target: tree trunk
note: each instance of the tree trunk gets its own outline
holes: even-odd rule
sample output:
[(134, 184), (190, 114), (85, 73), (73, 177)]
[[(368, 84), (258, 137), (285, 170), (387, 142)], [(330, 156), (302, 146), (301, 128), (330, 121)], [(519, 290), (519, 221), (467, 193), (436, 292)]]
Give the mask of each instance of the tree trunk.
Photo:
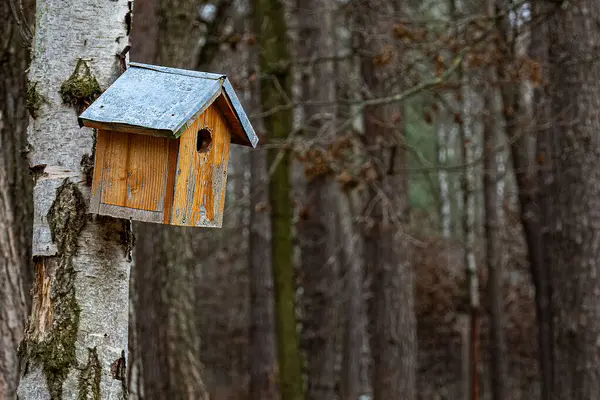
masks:
[(597, 344), (600, 333), (600, 315), (597, 308), (600, 292), (599, 267), (600, 249), (596, 235), (600, 225), (599, 203), (600, 195), (600, 138), (597, 133), (600, 122), (600, 71), (593, 62), (600, 42), (600, 29), (596, 22), (600, 16), (600, 2), (596, 0), (580, 0), (561, 4), (549, 1), (543, 2), (549, 10), (547, 35), (548, 51), (547, 55), (549, 76), (546, 92), (551, 121), (541, 121), (545, 128), (539, 135), (538, 157), (540, 161), (541, 205), (545, 223), (542, 237), (544, 250), (551, 274), (552, 289), (551, 302), (554, 315), (553, 388), (552, 399), (561, 400), (597, 399), (600, 389), (600, 349)]
[(338, 196), (339, 210), (338, 214), (340, 230), (339, 234), (342, 248), (342, 254), (345, 288), (343, 292), (345, 303), (344, 309), (345, 313), (343, 330), (344, 334), (344, 340), (342, 360), (342, 371), (340, 393), (340, 400), (358, 400), (363, 393), (364, 388), (363, 381), (363, 364), (362, 359), (365, 329), (365, 314), (363, 304), (364, 293), (363, 288), (362, 239), (354, 221), (355, 213), (355, 207), (352, 200), (352, 194), (349, 189)]
[[(285, 148), (274, 148), (268, 150), (268, 165), (272, 172), (269, 183), (269, 200), (271, 211), (272, 262), (274, 286), (281, 396), (283, 400), (299, 400), (304, 397), (303, 382), (298, 340), (295, 300), (295, 281), (293, 259), (292, 228), (293, 205), (290, 195), (290, 154)], [(292, 75), (291, 70), (291, 59), (283, 3), (279, 0), (256, 0), (253, 5), (255, 34), (257, 34), (260, 51), (261, 85), (261, 104), (263, 112), (288, 103), (291, 96)], [(289, 109), (268, 114), (264, 119), (264, 127), (271, 143), (283, 144), (292, 130), (292, 115)]]
[[(17, 349), (23, 338), (28, 310), (28, 295), (32, 279), (31, 266), (31, 220), (32, 216), (31, 193), (31, 183), (25, 159), (20, 154), (25, 148), (28, 116), (26, 106), (26, 72), (29, 61), (29, 40), (20, 31), (17, 21), (13, 16), (8, 2), (3, 2), (0, 6), (0, 18), (3, 22), (0, 27), (0, 58), (2, 66), (2, 77), (0, 81), (0, 325), (0, 392), (0, 398), (10, 400), (15, 398), (19, 374), (19, 361)], [(33, 4), (29, 1), (24, 3), (23, 15), (19, 10), (17, 14), (24, 32), (30, 24), (33, 13)]]
[(328, 149), (335, 137), (336, 96), (334, 62), (325, 59), (335, 53), (333, 14), (334, 9), (329, 0), (307, 0), (298, 3), (298, 19), (300, 24), (298, 54), (306, 63), (302, 67), (302, 101), (322, 103), (318, 106), (304, 104), (304, 131), (307, 139), (312, 142), (304, 168), (307, 181), (306, 198), (299, 226), (304, 295), (303, 343), (307, 366), (307, 400), (329, 400), (335, 398), (336, 372), (336, 331), (338, 327), (338, 267), (336, 219), (338, 188), (330, 169)]
[[(279, 378), (276, 348), (276, 324), (274, 310), (274, 296), (271, 254), (271, 222), (269, 216), (269, 208), (268, 187), (269, 183), (267, 153), (264, 149), (259, 148), (251, 151), (250, 211), (249, 264), (250, 286), (250, 347), (249, 351), (250, 375), (250, 400), (279, 400), (279, 392), (277, 384)], [(257, 79), (252, 87), (252, 110), (257, 112), (260, 108), (259, 100), (260, 92), (260, 81)], [(256, 49), (251, 49), (250, 57), (252, 69), (257, 69), (259, 61)], [(258, 132), (263, 132), (263, 127), (260, 120), (253, 124)]]
[[(520, 217), (525, 237), (532, 280), (535, 288), (535, 298), (537, 325), (538, 355), (541, 377), (540, 382), (542, 399), (550, 399), (553, 378), (552, 367), (552, 313), (550, 307), (550, 292), (548, 267), (544, 260), (544, 251), (542, 245), (542, 218), (540, 212), (540, 201), (544, 201), (539, 197), (538, 168), (535, 161), (535, 152), (537, 132), (531, 130), (527, 122), (529, 115), (524, 93), (524, 83), (514, 84), (509, 77), (511, 64), (522, 55), (514, 52), (515, 46), (511, 44), (510, 30), (511, 26), (507, 11), (507, 5), (501, 0), (496, 0), (496, 6), (505, 16), (496, 20), (500, 34), (499, 47), (502, 57), (498, 67), (498, 76), (501, 84), (502, 106), (505, 122), (507, 139), (510, 144), (511, 158), (517, 184), (520, 209)], [(545, 22), (535, 21), (531, 33), (531, 57), (544, 65), (546, 54), (547, 26)], [(539, 115), (539, 111), (546, 108), (544, 97), (541, 92), (541, 87), (536, 92), (536, 100), (539, 123), (544, 124), (548, 114)], [(546, 19), (540, 8), (541, 4), (536, 2), (532, 4), (532, 15)]]
[[(503, 280), (499, 232), (500, 224), (498, 193), (498, 178), (499, 174), (496, 150), (499, 134), (496, 100), (498, 92), (493, 85), (496, 80), (496, 74), (492, 66), (486, 68), (486, 78), (487, 84), (483, 88), (485, 106), (483, 139), (484, 159), (484, 169), (483, 180), (485, 219), (486, 259), (488, 271), (488, 285), (490, 316), (490, 367), (492, 396), (493, 400), (504, 400), (506, 392), (505, 385), (507, 378), (506, 351), (504, 337), (504, 307)], [(495, 18), (495, 7), (494, 0), (487, 0), (486, 4), (487, 12), (491, 18)]]
[[(401, 399), (411, 400), (417, 398), (416, 387), (417, 351), (414, 291), (414, 274), (412, 269), (408, 237), (409, 223), (409, 206), (407, 165), (408, 161), (402, 103), (398, 105), (371, 106), (364, 109), (365, 132), (369, 161), (367, 168), (372, 168), (372, 174), (377, 177), (369, 183), (369, 192), (367, 221), (368, 227), (365, 240), (365, 266), (371, 276), (372, 284), (369, 311), (373, 360), (372, 384), (374, 400)], [(358, 10), (362, 76), (372, 96), (381, 96), (390, 90), (390, 83), (402, 65), (402, 52), (395, 43), (389, 43), (393, 18), (401, 19), (401, 5), (377, 0), (372, 0)], [(387, 10), (388, 17), (382, 19), (382, 10)]]
[(251, 153), (251, 167), (252, 171), (251, 186), (250, 251), (249, 267), (250, 271), (250, 400), (275, 400), (279, 398), (277, 387), (278, 373), (277, 363), (274, 308), (273, 297), (273, 280), (271, 266), (271, 253), (270, 222), (268, 212), (267, 163), (266, 150), (258, 149)]
[(437, 139), (436, 143), (437, 147), (437, 164), (441, 167), (438, 173), (439, 188), (440, 194), (439, 200), (440, 220), (440, 226), (443, 237), (450, 238), (451, 234), (451, 224), (452, 220), (451, 209), (451, 201), (448, 172), (443, 168), (446, 166), (449, 141), (447, 131), (448, 128), (452, 129), (452, 127), (445, 118), (445, 114), (441, 114), (442, 116), (437, 123)]
[(126, 398), (127, 394), (125, 370), (125, 354), (127, 350), (128, 299), (132, 238), (129, 221), (88, 215), (86, 210), (92, 166), (95, 134), (91, 129), (77, 127), (77, 114), (118, 76), (120, 65), (115, 55), (127, 45), (128, 31), (125, 21), (130, 12), (130, 2), (123, 0), (109, 2), (85, 0), (76, 5), (40, 0), (37, 5), (36, 28), (33, 46), (33, 59), (29, 73), (28, 105), (32, 116), (28, 130), (30, 168), (34, 174), (34, 220), (32, 253), (35, 265), (32, 309), (25, 337), (21, 347), (21, 379), (17, 395), (22, 399)]

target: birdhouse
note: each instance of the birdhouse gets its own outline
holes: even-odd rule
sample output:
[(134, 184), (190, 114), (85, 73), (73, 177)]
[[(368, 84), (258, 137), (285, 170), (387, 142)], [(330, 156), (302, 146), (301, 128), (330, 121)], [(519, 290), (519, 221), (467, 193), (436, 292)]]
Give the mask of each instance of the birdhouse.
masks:
[(79, 125), (97, 129), (93, 180), (89, 211), (93, 213), (150, 222), (184, 226), (205, 227), (222, 227), (230, 143), (255, 147), (258, 139), (228, 79), (224, 75), (214, 74), (135, 63), (131, 63), (129, 68), (92, 104), (79, 117)]

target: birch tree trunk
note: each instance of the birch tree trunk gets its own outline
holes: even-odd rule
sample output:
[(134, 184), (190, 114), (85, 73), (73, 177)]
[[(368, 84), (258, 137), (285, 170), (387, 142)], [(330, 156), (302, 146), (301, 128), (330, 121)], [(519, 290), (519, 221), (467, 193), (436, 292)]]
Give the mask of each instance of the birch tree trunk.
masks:
[(32, 252), (35, 268), (32, 309), (25, 337), (21, 347), (21, 379), (18, 391), (19, 399), (127, 398), (125, 356), (127, 349), (128, 301), (132, 240), (129, 221), (88, 215), (86, 210), (91, 178), (95, 135), (92, 129), (78, 127), (76, 115), (118, 76), (120, 66), (115, 54), (121, 51), (128, 41), (128, 23), (131, 3), (125, 0), (112, 1), (82, 0), (76, 5), (66, 2), (42, 0), (37, 2), (36, 29), (33, 45), (33, 57), (29, 74), (28, 100), (31, 116), (28, 132), (30, 169), (34, 172), (34, 224)]
[(25, 97), (26, 89), (26, 71), (29, 60), (29, 45), (27, 28), (30, 24), (33, 13), (33, 3), (27, 0), (23, 5), (23, 14), (17, 10), (23, 34), (16, 20), (13, 16), (8, 2), (1, 2), (0, 7), (0, 18), (3, 22), (0, 26), (0, 58), (2, 66), (2, 76), (0, 80), (0, 350), (0, 398), (10, 400), (15, 398), (19, 374), (19, 361), (17, 349), (23, 337), (25, 329), (28, 303), (27, 294), (30, 288), (32, 276), (31, 269), (31, 182), (27, 172), (27, 165), (20, 152), (25, 148), (28, 116)]
[(301, 252), (304, 295), (305, 322), (302, 326), (307, 366), (307, 400), (327, 400), (335, 398), (336, 370), (336, 332), (338, 325), (338, 267), (336, 219), (338, 188), (328, 164), (328, 149), (335, 137), (336, 96), (334, 62), (326, 59), (335, 53), (333, 14), (334, 8), (329, 0), (306, 0), (298, 3), (298, 12), (300, 27), (298, 46), (299, 55), (306, 63), (302, 67), (302, 101), (322, 103), (318, 106), (304, 104), (304, 129), (310, 144), (308, 159), (305, 163), (305, 175), (307, 179), (306, 201), (299, 225), (299, 237)]

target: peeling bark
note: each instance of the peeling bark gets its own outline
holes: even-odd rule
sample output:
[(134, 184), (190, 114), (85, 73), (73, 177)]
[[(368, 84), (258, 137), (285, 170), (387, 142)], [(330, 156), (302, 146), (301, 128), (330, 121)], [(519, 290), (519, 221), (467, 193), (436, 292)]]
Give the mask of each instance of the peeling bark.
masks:
[(79, 129), (77, 122), (77, 111), (92, 99), (72, 98), (67, 105), (59, 93), (85, 62), (87, 74), (102, 88), (107, 88), (119, 73), (119, 64), (115, 55), (128, 42), (124, 22), (130, 3), (124, 0), (108, 3), (89, 0), (79, 3), (77, 9), (68, 4), (41, 0), (37, 5), (36, 26), (29, 80), (34, 83), (36, 95), (43, 100), (36, 105), (35, 118), (31, 118), (27, 136), (32, 150), (28, 153), (30, 167), (38, 172), (34, 187), (34, 207), (33, 255), (36, 269), (32, 308), (25, 338), (21, 346), (21, 380), (18, 391), (19, 399), (125, 398), (128, 393), (121, 380), (113, 378), (110, 367), (127, 349), (128, 296), (131, 243), (130, 222), (88, 215), (86, 203), (89, 196), (85, 167), (80, 164), (83, 159), (93, 157), (94, 135), (91, 129)]

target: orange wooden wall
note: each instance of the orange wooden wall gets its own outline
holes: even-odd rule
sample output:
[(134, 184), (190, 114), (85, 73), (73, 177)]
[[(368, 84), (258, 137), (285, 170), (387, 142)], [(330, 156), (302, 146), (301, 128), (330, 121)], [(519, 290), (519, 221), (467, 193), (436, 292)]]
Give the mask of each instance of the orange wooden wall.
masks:
[[(217, 105), (213, 103), (180, 137), (178, 163), (175, 187), (174, 202), (171, 223), (175, 225), (217, 227), (222, 226), (228, 163), (230, 151), (231, 130), (224, 116)], [(205, 153), (196, 152), (197, 131), (204, 128), (209, 128), (212, 132), (212, 145), (209, 151)]]
[[(231, 135), (231, 131), (225, 118), (217, 105), (213, 103), (177, 140), (130, 133), (98, 130), (95, 167), (90, 206), (91, 212), (138, 220), (188, 226), (218, 227), (222, 225)], [(206, 127), (212, 131), (212, 144), (210, 150), (204, 153), (197, 153), (197, 131)]]

